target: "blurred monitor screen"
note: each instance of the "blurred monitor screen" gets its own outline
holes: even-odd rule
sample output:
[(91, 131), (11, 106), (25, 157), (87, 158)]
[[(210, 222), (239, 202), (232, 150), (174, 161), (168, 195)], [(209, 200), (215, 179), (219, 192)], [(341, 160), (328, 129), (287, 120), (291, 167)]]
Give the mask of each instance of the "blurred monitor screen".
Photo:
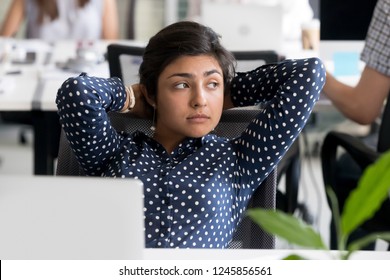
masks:
[(320, 40), (364, 40), (367, 32), (374, 8), (376, 4), (377, 0), (320, 0), (320, 13), (319, 15), (321, 24), (320, 35)]

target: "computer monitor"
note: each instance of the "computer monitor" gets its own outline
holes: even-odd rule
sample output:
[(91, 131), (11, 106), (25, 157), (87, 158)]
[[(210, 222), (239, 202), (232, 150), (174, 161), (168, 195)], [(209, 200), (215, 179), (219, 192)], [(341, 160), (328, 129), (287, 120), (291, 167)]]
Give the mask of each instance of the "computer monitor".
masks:
[[(327, 63), (327, 69), (337, 77), (346, 76), (358, 76), (364, 67), (364, 63), (358, 59), (364, 47), (366, 34), (368, 29), (377, 0), (366, 0), (362, 1), (348, 0), (320, 0), (320, 34), (319, 57)], [(353, 86), (358, 80), (354, 78), (350, 81), (343, 81)]]
[(377, 0), (365, 0), (361, 1), (351, 0), (320, 0), (320, 9), (319, 14), (321, 24), (320, 33), (320, 40), (363, 40), (365, 39), (368, 28)]
[(143, 185), (141, 181), (133, 179), (122, 179), (90, 177), (50, 176), (8, 176), (2, 175), (0, 179), (0, 260), (29, 260), (33, 259), (44, 260), (107, 260), (142, 259), (144, 243)]

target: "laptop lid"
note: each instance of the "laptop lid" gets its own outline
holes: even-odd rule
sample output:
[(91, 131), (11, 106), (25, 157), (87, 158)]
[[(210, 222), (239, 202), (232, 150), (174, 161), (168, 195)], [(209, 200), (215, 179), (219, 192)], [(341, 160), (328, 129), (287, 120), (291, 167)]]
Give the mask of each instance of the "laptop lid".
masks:
[(219, 1), (208, 1), (202, 1), (201, 8), (201, 23), (210, 27), (216, 32), (222, 36), (221, 41), (224, 46), (229, 50), (269, 50), (280, 51), (282, 43), (282, 7), (276, 4), (236, 3), (226, 3)]
[(141, 259), (144, 246), (143, 186), (141, 181), (133, 179), (123, 179), (88, 177), (33, 176), (0, 176), (0, 259), (78, 259), (117, 259)]

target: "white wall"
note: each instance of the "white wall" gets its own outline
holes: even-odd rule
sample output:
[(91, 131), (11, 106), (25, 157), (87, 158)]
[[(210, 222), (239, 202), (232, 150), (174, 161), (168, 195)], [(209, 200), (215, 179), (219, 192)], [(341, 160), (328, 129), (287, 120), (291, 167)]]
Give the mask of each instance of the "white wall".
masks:
[(138, 0), (136, 8), (135, 27), (136, 25), (135, 34), (135, 39), (142, 40), (148, 40), (152, 36), (164, 26), (164, 2), (166, 1), (160, 0)]

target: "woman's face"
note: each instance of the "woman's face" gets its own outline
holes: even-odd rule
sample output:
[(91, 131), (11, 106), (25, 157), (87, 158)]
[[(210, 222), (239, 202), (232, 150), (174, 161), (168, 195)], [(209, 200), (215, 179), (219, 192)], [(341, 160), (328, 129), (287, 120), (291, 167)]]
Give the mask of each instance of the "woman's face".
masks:
[(163, 144), (168, 143), (174, 147), (187, 137), (201, 137), (205, 135), (215, 128), (219, 121), (222, 113), (224, 95), (223, 76), (221, 67), (215, 58), (207, 55), (201, 55), (199, 56), (186, 56), (180, 57), (167, 66), (160, 75), (158, 80), (156, 108), (156, 129), (155, 138)]

